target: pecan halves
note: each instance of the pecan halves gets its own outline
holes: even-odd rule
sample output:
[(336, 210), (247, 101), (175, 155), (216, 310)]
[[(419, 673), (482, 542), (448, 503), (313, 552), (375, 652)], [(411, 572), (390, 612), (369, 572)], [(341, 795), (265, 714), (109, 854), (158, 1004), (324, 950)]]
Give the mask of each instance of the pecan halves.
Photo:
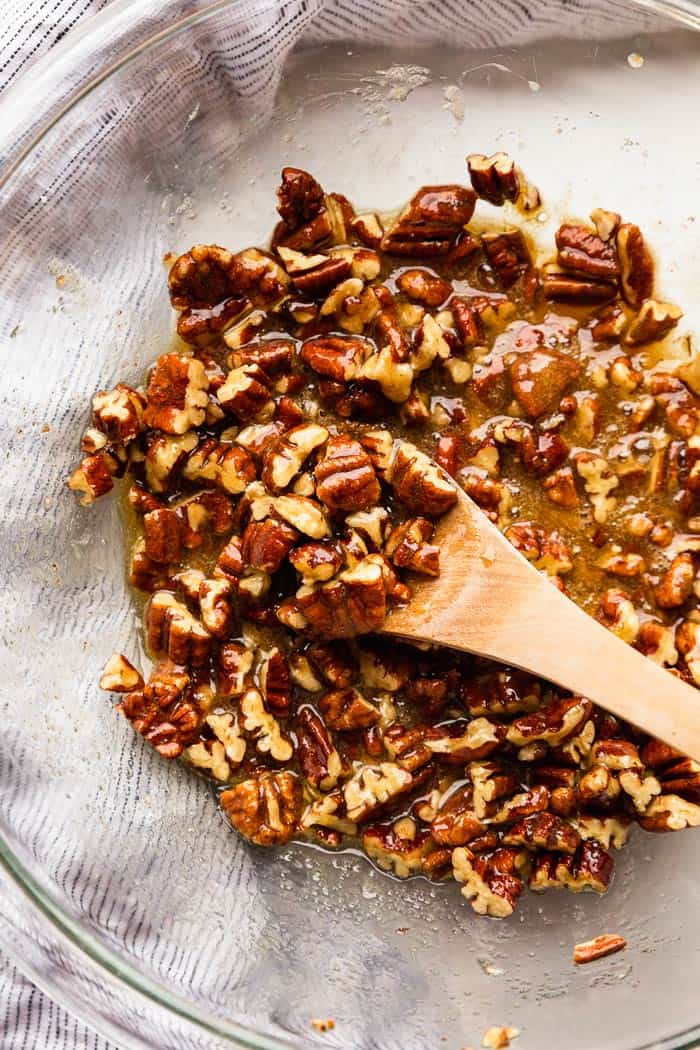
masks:
[(158, 359), (150, 377), (146, 393), (147, 403), (143, 418), (146, 425), (169, 434), (180, 435), (204, 422), (208, 396), (209, 381), (203, 364), (196, 359), (172, 353), (163, 355)]
[(585, 277), (609, 279), (616, 278), (620, 269), (614, 246), (602, 239), (585, 227), (572, 224), (564, 224), (558, 230), (555, 238), (558, 251), (557, 260), (563, 269)]
[(397, 498), (415, 513), (430, 518), (437, 518), (446, 513), (457, 501), (457, 492), (452, 482), (427, 456), (410, 443), (403, 441), (395, 442), (393, 458), (386, 476), (393, 489)]
[(618, 227), (616, 236), (617, 246), (620, 262), (620, 280), (624, 298), (632, 307), (640, 308), (644, 300), (653, 297), (655, 272), (654, 262), (640, 229), (635, 224), (625, 223)]
[(384, 235), (381, 242), (381, 249), (390, 254), (424, 257), (448, 255), (458, 236), (472, 217), (477, 196), (473, 190), (452, 184), (448, 185), (422, 187), (413, 197)]
[(466, 847), (458, 847), (452, 854), (453, 873), (456, 880), (463, 885), (461, 893), (470, 901), (475, 912), (501, 918), (509, 916), (513, 912), (523, 887), (522, 879), (517, 875), (519, 855), (518, 851), (511, 848), (498, 850), (487, 856), (475, 855)]
[(317, 713), (309, 705), (299, 709), (296, 721), (297, 749), (297, 757), (304, 776), (315, 786), (324, 791), (331, 790), (336, 784), (341, 773), (342, 765), (340, 756), (334, 745), (327, 728)]
[(515, 285), (518, 280), (534, 273), (532, 259), (525, 239), (521, 231), (516, 229), (510, 229), (501, 233), (487, 233), (482, 236), (482, 244), (488, 260), (499, 279), (503, 288), (508, 289)]
[(352, 512), (367, 510), (376, 504), (380, 496), (380, 486), (369, 455), (358, 441), (346, 435), (338, 435), (328, 440), (323, 458), (318, 462), (315, 471), (317, 497), (332, 511)]
[(223, 793), (220, 798), (222, 808), (237, 831), (256, 845), (263, 846), (281, 845), (289, 841), (295, 833), (301, 815), (303, 802), (301, 781), (294, 773), (287, 771), (276, 772), (260, 771), (255, 775)]

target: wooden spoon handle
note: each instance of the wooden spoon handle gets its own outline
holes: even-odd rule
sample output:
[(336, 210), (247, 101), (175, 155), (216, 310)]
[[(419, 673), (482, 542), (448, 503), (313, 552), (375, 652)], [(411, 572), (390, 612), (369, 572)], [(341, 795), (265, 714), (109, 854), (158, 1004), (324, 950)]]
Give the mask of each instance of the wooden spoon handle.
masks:
[(616, 637), (556, 589), (554, 585), (523, 558), (463, 494), (450, 522), (446, 521), (441, 578), (419, 583), (408, 606), (390, 614), (382, 632), (430, 642), (486, 656), (534, 673), (594, 702), (700, 762), (700, 693)]

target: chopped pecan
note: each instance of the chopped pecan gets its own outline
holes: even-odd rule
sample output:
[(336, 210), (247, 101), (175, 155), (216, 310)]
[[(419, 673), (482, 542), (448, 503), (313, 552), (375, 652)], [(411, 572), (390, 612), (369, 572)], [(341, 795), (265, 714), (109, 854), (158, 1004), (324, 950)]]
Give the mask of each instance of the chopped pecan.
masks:
[(619, 486), (619, 479), (615, 474), (607, 461), (602, 457), (588, 451), (584, 451), (576, 454), (575, 459), (576, 468), (579, 474), (584, 480), (584, 486), (593, 507), (594, 520), (599, 524), (605, 524), (609, 514), (616, 508), (617, 499), (609, 494)]
[(618, 799), (620, 792), (619, 781), (606, 766), (598, 764), (592, 766), (580, 779), (577, 789), (577, 798), (580, 805), (584, 808), (601, 809), (605, 810), (610, 808)]
[(192, 690), (190, 675), (170, 662), (164, 662), (156, 665), (146, 685), (127, 694), (117, 708), (141, 735), (165, 758), (177, 758), (196, 736), (206, 713), (206, 694)]
[(487, 829), (482, 820), (478, 818), (472, 807), (473, 799), (473, 790), (471, 785), (465, 785), (453, 791), (441, 800), (438, 810), (430, 826), (430, 831), (433, 838), (439, 844), (452, 847), (464, 845), (485, 833)]
[(279, 492), (286, 488), (300, 472), (305, 461), (314, 451), (322, 446), (328, 439), (328, 432), (325, 427), (312, 423), (306, 423), (294, 427), (281, 436), (277, 442), (266, 448), (263, 454), (262, 480), (268, 489), (274, 492)]
[(310, 706), (303, 706), (299, 711), (296, 719), (297, 755), (302, 771), (307, 780), (323, 791), (328, 791), (335, 786), (342, 769), (341, 758), (331, 739), (327, 729), (319, 715)]
[(294, 568), (302, 575), (303, 582), (309, 584), (317, 581), (324, 582), (329, 580), (339, 572), (343, 564), (343, 557), (338, 544), (330, 541), (304, 543), (290, 552), (289, 559)]
[(566, 509), (572, 509), (578, 506), (579, 502), (572, 470), (568, 467), (562, 467), (543, 479), (542, 486), (548, 499), (553, 503)]
[(143, 519), (145, 534), (145, 553), (150, 560), (159, 564), (165, 564), (177, 561), (182, 553), (183, 545), (183, 523), (176, 511), (169, 508), (159, 508), (146, 514)]
[(548, 808), (550, 797), (549, 789), (543, 785), (537, 785), (527, 790), (517, 793), (503, 803), (490, 819), (496, 824), (508, 824), (520, 821), (527, 817), (541, 813)]
[(135, 439), (141, 431), (143, 413), (146, 403), (142, 395), (127, 385), (120, 383), (112, 391), (100, 391), (93, 398), (92, 405), (94, 426), (105, 435), (112, 443), (125, 446)]
[(679, 307), (669, 303), (649, 299), (643, 303), (637, 315), (630, 324), (625, 336), (625, 342), (629, 345), (635, 346), (659, 340), (675, 327), (683, 314)]
[(396, 692), (406, 687), (413, 672), (413, 663), (402, 651), (397, 649), (393, 647), (376, 650), (363, 649), (360, 653), (360, 671), (363, 684), (366, 689), (384, 692)]
[(678, 652), (675, 646), (673, 629), (655, 620), (647, 620), (640, 626), (636, 647), (646, 656), (661, 666), (674, 666), (678, 659)]
[(201, 361), (170, 352), (158, 358), (150, 377), (146, 393), (147, 404), (143, 416), (145, 425), (169, 434), (184, 435), (190, 428), (199, 426), (204, 422), (208, 398), (209, 379)]
[(394, 448), (394, 453), (387, 477), (398, 499), (414, 512), (429, 518), (437, 518), (446, 513), (457, 501), (457, 492), (453, 484), (429, 458), (408, 442), (396, 441)]
[(265, 846), (284, 844), (291, 839), (297, 827), (302, 811), (302, 784), (294, 773), (287, 771), (276, 772), (260, 771), (255, 775), (223, 793), (220, 797), (221, 806), (235, 828), (246, 838), (258, 845)]
[(592, 705), (589, 700), (577, 697), (572, 697), (567, 699), (555, 700), (541, 709), (515, 718), (508, 728), (506, 736), (509, 742), (521, 747), (540, 739), (551, 745), (559, 744), (579, 730), (591, 715)]
[(431, 307), (438, 307), (451, 295), (452, 285), (430, 271), (423, 269), (406, 269), (397, 280), (397, 287), (409, 298)]
[(250, 734), (255, 741), (257, 749), (260, 753), (268, 755), (274, 760), (280, 762), (287, 762), (293, 756), (293, 747), (289, 740), (284, 736), (276, 719), (266, 710), (262, 695), (257, 689), (251, 688), (244, 693), (240, 701), (240, 709), (243, 729)]
[(684, 552), (676, 555), (660, 582), (654, 589), (654, 598), (659, 607), (665, 609), (676, 608), (683, 604), (693, 593), (693, 584), (695, 577), (694, 560), (692, 554)]
[(200, 612), (203, 626), (214, 638), (225, 639), (231, 632), (234, 616), (233, 608), (231, 602), (231, 585), (229, 581), (222, 579), (203, 579), (199, 586), (199, 600)]
[(633, 603), (626, 592), (616, 589), (608, 589), (602, 596), (598, 609), (597, 618), (616, 635), (630, 644), (635, 642), (639, 632), (639, 619)]
[(372, 351), (373, 345), (367, 340), (354, 335), (339, 336), (332, 335), (328, 336), (316, 336), (306, 340), (301, 349), (300, 356), (303, 362), (316, 372), (338, 382), (347, 382), (356, 378), (363, 363)]
[(521, 712), (529, 712), (541, 705), (541, 687), (539, 682), (524, 672), (509, 670), (505, 670), (474, 678), (470, 678), (461, 683), (460, 698), (472, 716), (508, 716)]
[(484, 717), (479, 717), (467, 722), (461, 719), (429, 727), (425, 732), (425, 745), (440, 761), (450, 764), (461, 764), (486, 757), (498, 749), (505, 737), (505, 727)]
[(337, 435), (328, 441), (323, 458), (318, 463), (315, 470), (318, 498), (333, 512), (341, 511), (346, 513), (367, 510), (376, 504), (381, 494), (379, 483), (370, 457), (361, 444), (347, 435)]
[(353, 688), (344, 688), (335, 690), (325, 693), (318, 703), (329, 727), (339, 731), (351, 731), (371, 727), (379, 721), (379, 711), (357, 690)]
[(217, 691), (218, 695), (229, 698), (241, 696), (250, 684), (249, 676), (252, 670), (254, 659), (254, 652), (238, 642), (227, 642), (219, 647), (218, 658)]
[(324, 207), (324, 191), (316, 179), (304, 170), (286, 166), (281, 172), (281, 183), (277, 190), (278, 211), (283, 221), (290, 230), (295, 230), (320, 214)]
[(243, 562), (248, 567), (272, 574), (278, 570), (287, 556), (300, 538), (297, 530), (285, 522), (270, 517), (262, 521), (252, 521), (247, 525), (242, 538), (241, 551)]
[(267, 422), (275, 412), (275, 404), (270, 395), (267, 374), (257, 365), (243, 365), (231, 370), (217, 392), (217, 397), (220, 405), (225, 411), (234, 415), (243, 423), (258, 422)]
[(290, 670), (286, 659), (278, 648), (274, 647), (266, 655), (258, 671), (259, 684), (265, 699), (265, 705), (272, 710), (275, 714), (284, 716), (288, 714), (291, 706), (292, 698), (292, 690)]
[(615, 247), (583, 226), (572, 224), (564, 224), (558, 230), (555, 238), (558, 251), (558, 261), (562, 269), (588, 277), (609, 279), (616, 277), (620, 271)]
[(284, 495), (272, 498), (266, 496), (255, 499), (250, 506), (254, 521), (260, 521), (266, 518), (271, 514), (281, 519), (301, 533), (314, 539), (322, 539), (330, 534), (330, 527), (326, 516), (319, 503), (308, 497), (296, 495)]
[(486, 255), (493, 269), (498, 276), (503, 287), (507, 289), (513, 286), (518, 280), (534, 273), (531, 256), (525, 239), (521, 231), (516, 229), (512, 229), (499, 233), (485, 233), (482, 237), (482, 244)]
[(619, 935), (609, 934), (602, 934), (589, 941), (576, 944), (573, 951), (573, 962), (578, 965), (586, 964), (622, 950), (628, 945), (625, 938)]
[(616, 576), (629, 578), (641, 575), (647, 566), (644, 559), (639, 553), (628, 551), (623, 551), (618, 544), (614, 544), (611, 549), (607, 551), (597, 560), (596, 565), (606, 573)]
[(403, 818), (391, 824), (375, 824), (365, 828), (362, 838), (362, 844), (366, 853), (382, 870), (389, 871), (399, 878), (406, 878), (423, 870), (423, 862), (434, 846), (428, 831), (418, 831), (415, 822), (410, 818)]
[(439, 575), (439, 559), (440, 547), (429, 542), (434, 532), (434, 525), (425, 518), (418, 517), (410, 519), (393, 529), (385, 543), (385, 553), (396, 566), (432, 576)]
[(498, 206), (502, 205), (506, 200), (515, 201), (520, 193), (520, 179), (514, 162), (505, 152), (499, 152), (489, 156), (478, 154), (469, 154), (466, 159), (472, 186), (478, 197)]
[(257, 365), (269, 378), (275, 378), (290, 371), (294, 356), (294, 345), (291, 340), (283, 339), (270, 339), (246, 343), (236, 348), (229, 358), (230, 367), (234, 368), (246, 365)]
[(466, 847), (459, 847), (454, 850), (452, 857), (454, 879), (463, 884), (462, 893), (471, 903), (475, 912), (501, 918), (512, 914), (523, 887), (521, 878), (515, 873), (518, 867), (518, 851), (514, 849), (500, 849), (487, 856), (475, 855)]
[(115, 653), (106, 663), (99, 681), (100, 689), (111, 692), (123, 693), (144, 688), (144, 680), (141, 674), (124, 655)]
[(235, 716), (230, 713), (213, 713), (206, 717), (205, 726), (213, 732), (213, 739), (206, 738), (191, 745), (184, 751), (184, 756), (191, 765), (210, 771), (216, 780), (227, 781), (230, 777), (232, 768), (240, 765), (246, 753), (246, 742), (240, 735), (239, 729)]
[(406, 791), (413, 785), (413, 778), (410, 772), (391, 762), (383, 762), (376, 765), (361, 765), (349, 780), (344, 784), (343, 791), (348, 818), (355, 822), (363, 821), (381, 807)]
[(372, 249), (379, 249), (384, 234), (384, 230), (376, 213), (366, 213), (355, 217), (350, 224), (353, 231), (361, 242)]
[(647, 831), (660, 832), (682, 830), (689, 827), (700, 827), (700, 805), (686, 800), (677, 795), (671, 794), (661, 794), (650, 802), (643, 815), (638, 817), (639, 825)]
[(181, 435), (172, 435), (158, 434), (151, 438), (148, 442), (145, 460), (145, 476), (148, 487), (153, 493), (166, 493), (174, 487), (188, 455), (197, 447), (199, 439), (197, 434), (191, 431)]
[(308, 628), (313, 633), (329, 639), (348, 637), (377, 630), (386, 616), (387, 593), (381, 561), (373, 560), (378, 556), (370, 555), (326, 584), (303, 589), (292, 602), (296, 612), (301, 615), (301, 629)]
[(325, 643), (315, 643), (308, 650), (308, 655), (317, 671), (321, 674), (327, 683), (339, 689), (343, 689), (349, 686), (355, 678), (357, 671), (357, 662), (347, 643), (342, 641), (332, 641)]
[(152, 593), (158, 590), (163, 590), (173, 586), (166, 566), (155, 562), (145, 554), (145, 543), (142, 538), (135, 544), (131, 560), (129, 576), (129, 581), (132, 586), (146, 593)]
[(208, 483), (221, 488), (227, 493), (235, 495), (244, 492), (248, 484), (257, 478), (257, 469), (254, 461), (248, 452), (243, 448), (228, 442), (220, 442), (211, 437), (201, 442), (189, 456), (183, 468), (182, 475), (186, 479), (204, 484)]
[(175, 663), (200, 668), (207, 663), (211, 649), (212, 638), (200, 621), (190, 613), (186, 606), (177, 600), (172, 593), (165, 591), (157, 591), (151, 599), (146, 612), (145, 623), (148, 646), (153, 653), (166, 653)]
[(558, 816), (545, 812), (537, 812), (524, 818), (511, 826), (503, 837), (503, 844), (507, 846), (523, 846), (527, 848), (550, 850), (568, 854), (575, 853), (581, 840), (580, 835), (572, 824)]
[(654, 290), (654, 262), (640, 229), (636, 225), (625, 223), (618, 227), (616, 234), (617, 249), (620, 262), (620, 277), (623, 296), (630, 305), (640, 309), (644, 300), (652, 298)]
[(594, 840), (585, 840), (573, 856), (544, 852), (535, 857), (529, 882), (530, 888), (537, 891), (552, 887), (565, 887), (572, 892), (580, 892), (589, 888), (599, 893), (603, 893), (608, 889), (614, 866), (613, 857)]
[(111, 491), (114, 485), (113, 476), (117, 471), (117, 462), (110, 454), (103, 451), (85, 457), (67, 482), (68, 488), (82, 494), (80, 501), (81, 505), (86, 506), (91, 504), (97, 499)]
[(449, 254), (464, 226), (471, 220), (477, 197), (472, 190), (456, 185), (421, 187), (383, 236), (381, 243), (382, 250), (390, 254), (429, 257)]
[(558, 350), (541, 347), (518, 354), (510, 367), (510, 377), (514, 394), (522, 406), (527, 417), (531, 419), (536, 419), (553, 410), (568, 387), (580, 375), (580, 366), (575, 360)]
[(346, 258), (332, 258), (324, 254), (305, 255), (289, 248), (279, 247), (278, 252), (282, 260), (295, 288), (304, 295), (312, 298), (325, 296), (329, 290), (350, 276), (351, 272), (351, 263)]

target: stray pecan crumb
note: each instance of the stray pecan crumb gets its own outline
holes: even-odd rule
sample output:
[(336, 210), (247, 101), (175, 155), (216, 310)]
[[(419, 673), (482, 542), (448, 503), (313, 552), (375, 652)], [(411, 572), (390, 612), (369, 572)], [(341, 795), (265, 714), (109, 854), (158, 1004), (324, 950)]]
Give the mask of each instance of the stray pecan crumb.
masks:
[(573, 963), (581, 965), (591, 962), (622, 950), (628, 945), (625, 938), (619, 935), (611, 934), (602, 934), (589, 941), (580, 943), (575, 946), (573, 952)]

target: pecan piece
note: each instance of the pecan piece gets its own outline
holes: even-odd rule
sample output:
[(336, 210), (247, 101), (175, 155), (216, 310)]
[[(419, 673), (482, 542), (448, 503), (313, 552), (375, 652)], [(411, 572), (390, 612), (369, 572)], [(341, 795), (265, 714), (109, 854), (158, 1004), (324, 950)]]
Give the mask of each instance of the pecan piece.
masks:
[(257, 845), (264, 846), (279, 845), (288, 842), (295, 833), (302, 812), (302, 789), (300, 781), (294, 773), (287, 771), (276, 772), (262, 771), (226, 791), (220, 797), (221, 806), (235, 828), (245, 837)]
[(280, 762), (287, 762), (293, 756), (293, 747), (289, 740), (283, 735), (278, 722), (266, 709), (262, 695), (257, 689), (251, 688), (244, 693), (240, 701), (240, 711), (242, 718), (242, 728), (251, 735), (256, 744), (257, 750), (264, 755), (268, 755), (274, 760)]
[(187, 480), (215, 486), (232, 495), (237, 495), (245, 491), (247, 485), (257, 477), (257, 471), (254, 460), (244, 448), (227, 442), (221, 442), (209, 437), (199, 444), (195, 450), (191, 452), (183, 468), (182, 475)]
[(386, 477), (393, 489), (397, 498), (415, 513), (430, 518), (437, 518), (446, 513), (457, 501), (457, 492), (452, 482), (427, 456), (410, 443), (403, 441), (395, 442), (393, 459)]
[(572, 470), (568, 467), (563, 467), (542, 480), (542, 486), (547, 498), (553, 503), (566, 509), (572, 509), (578, 506), (579, 502)]
[(558, 262), (563, 269), (588, 277), (609, 279), (617, 276), (620, 270), (614, 246), (605, 241), (585, 227), (573, 224), (564, 224), (558, 230), (555, 238), (558, 251)]
[(142, 395), (125, 384), (120, 383), (111, 391), (100, 391), (93, 398), (92, 405), (94, 426), (105, 435), (114, 444), (126, 446), (137, 437), (141, 430), (145, 399)]
[(384, 235), (381, 242), (381, 249), (390, 254), (429, 257), (449, 254), (464, 226), (471, 220), (477, 198), (474, 191), (457, 185), (423, 186), (413, 197)]
[(141, 674), (123, 654), (115, 653), (106, 663), (99, 681), (99, 687), (105, 691), (123, 693), (141, 689), (145, 683)]
[(694, 559), (690, 553), (684, 552), (677, 554), (661, 581), (654, 589), (655, 601), (659, 607), (665, 609), (676, 608), (683, 604), (692, 594), (695, 575)]
[(68, 488), (82, 494), (80, 501), (81, 505), (86, 506), (91, 504), (97, 499), (111, 491), (114, 485), (113, 476), (117, 471), (116, 459), (106, 452), (99, 452), (85, 457), (67, 482)]
[(589, 700), (577, 697), (572, 697), (567, 699), (556, 700), (537, 711), (515, 718), (508, 728), (506, 736), (508, 741), (520, 747), (538, 740), (555, 746), (576, 733), (590, 717), (593, 706)]
[(506, 200), (515, 201), (520, 193), (520, 181), (515, 163), (505, 152), (498, 152), (489, 156), (474, 153), (467, 156), (467, 164), (472, 186), (477, 196), (497, 206), (501, 206)]
[(663, 832), (681, 830), (690, 827), (700, 827), (700, 805), (688, 801), (675, 794), (661, 794), (650, 802), (643, 815), (637, 818), (640, 825), (644, 830), (652, 832)]
[(218, 695), (229, 698), (241, 696), (250, 684), (249, 677), (253, 668), (254, 652), (238, 642), (227, 642), (219, 648), (218, 657), (217, 690)]
[(471, 903), (475, 912), (501, 918), (509, 916), (513, 912), (523, 885), (517, 874), (518, 851), (514, 849), (500, 849), (487, 856), (474, 855), (467, 847), (458, 847), (452, 854), (453, 873), (456, 880), (463, 884), (462, 893)]
[(317, 216), (324, 209), (324, 191), (316, 179), (306, 171), (291, 167), (284, 167), (281, 173), (281, 183), (277, 190), (278, 210), (281, 218), (290, 230), (295, 230)]
[(262, 481), (270, 491), (279, 492), (286, 488), (300, 472), (305, 461), (314, 451), (322, 446), (328, 439), (328, 432), (325, 427), (312, 423), (306, 423), (294, 427), (281, 436), (279, 440), (266, 448), (263, 457)]
[(450, 296), (452, 289), (451, 284), (430, 271), (423, 269), (406, 269), (399, 277), (397, 281), (397, 287), (410, 299), (424, 304), (430, 307), (438, 307)]
[(597, 304), (607, 302), (616, 296), (617, 286), (613, 281), (598, 280), (560, 272), (551, 271), (544, 274), (542, 280), (544, 295), (545, 299), (556, 302), (576, 304)]
[(148, 513), (144, 516), (145, 544), (145, 553), (150, 560), (159, 564), (170, 563), (177, 561), (181, 555), (183, 544), (183, 523), (176, 511), (169, 508), (159, 508)]
[(251, 521), (247, 526), (242, 536), (241, 553), (243, 562), (246, 566), (271, 574), (277, 572), (281, 565), (300, 537), (296, 529), (283, 521), (268, 518), (262, 521)]
[(625, 336), (625, 342), (629, 345), (635, 346), (662, 339), (670, 331), (676, 326), (683, 314), (680, 308), (672, 304), (649, 299), (642, 304), (638, 314), (631, 323)]
[(509, 828), (502, 840), (504, 845), (549, 850), (570, 854), (575, 853), (581, 840), (580, 835), (570, 823), (558, 816), (545, 812), (538, 812), (526, 817)]
[(368, 728), (376, 724), (380, 719), (379, 711), (358, 690), (351, 688), (335, 690), (325, 693), (319, 702), (319, 706), (326, 720), (327, 725), (338, 731), (351, 731)]
[(377, 630), (386, 617), (387, 594), (381, 562), (374, 560), (376, 556), (370, 555), (359, 562), (354, 568), (346, 570), (328, 583), (306, 590), (293, 601), (294, 608), (302, 617), (302, 630), (306, 627), (313, 633), (329, 639), (349, 637)]
[(231, 585), (229, 581), (222, 579), (203, 579), (199, 585), (199, 598), (200, 614), (204, 628), (215, 638), (224, 639), (231, 633), (234, 617), (233, 607), (231, 601)]
[(342, 769), (341, 758), (331, 739), (327, 729), (319, 715), (310, 706), (304, 706), (299, 710), (296, 721), (297, 755), (303, 774), (312, 784), (324, 791), (331, 790), (336, 784)]
[(568, 387), (576, 380), (580, 373), (580, 366), (575, 360), (560, 351), (540, 347), (517, 355), (509, 370), (514, 395), (522, 406), (527, 417), (531, 419), (537, 418), (550, 412), (555, 408)]
[(206, 695), (190, 689), (191, 681), (189, 674), (167, 661), (156, 665), (146, 685), (127, 694), (117, 708), (140, 734), (164, 757), (170, 759), (178, 757), (187, 745), (195, 739), (206, 713)]
[(274, 415), (275, 404), (271, 397), (268, 385), (269, 379), (266, 373), (257, 365), (243, 365), (231, 370), (217, 392), (218, 401), (225, 411), (234, 415), (243, 423), (258, 422), (266, 422)]
[(620, 277), (623, 296), (628, 303), (637, 309), (641, 307), (644, 300), (652, 297), (654, 290), (654, 261), (638, 226), (627, 222), (618, 227), (616, 235), (617, 249), (620, 261)]
[(489, 262), (498, 276), (503, 287), (507, 289), (511, 287), (521, 278), (533, 273), (532, 261), (528, 247), (522, 232), (516, 228), (499, 233), (485, 233), (482, 237), (482, 245)]
[(452, 792), (441, 802), (437, 813), (431, 823), (430, 828), (431, 835), (437, 843), (447, 846), (462, 846), (485, 833), (487, 829), (482, 820), (478, 818), (472, 807), (473, 791), (471, 785), (465, 785)]
[(200, 621), (196, 619), (182, 603), (178, 602), (172, 593), (165, 591), (157, 591), (151, 599), (146, 612), (145, 623), (148, 646), (153, 653), (164, 652), (176, 663), (198, 668), (204, 666), (208, 661), (211, 648), (212, 638)]
[(159, 357), (152, 371), (146, 391), (146, 406), (143, 417), (145, 425), (169, 434), (184, 435), (190, 428), (200, 426), (204, 421), (208, 398), (209, 379), (201, 360), (171, 353)]
[(347, 382), (356, 378), (362, 364), (373, 350), (373, 344), (357, 335), (332, 336), (315, 336), (305, 341), (300, 352), (301, 360), (317, 373), (339, 382)]
[(382, 870), (391, 872), (397, 877), (403, 879), (423, 871), (423, 862), (434, 846), (428, 831), (418, 831), (415, 822), (408, 816), (391, 824), (376, 824), (365, 828), (362, 838), (362, 844), (366, 853)]
[(395, 763), (383, 762), (376, 765), (362, 765), (344, 785), (343, 791), (348, 817), (351, 821), (358, 822), (364, 821), (369, 815), (411, 788), (413, 781), (412, 774)]
[(439, 576), (439, 546), (429, 543), (434, 531), (434, 525), (424, 517), (418, 517), (410, 519), (393, 529), (385, 544), (385, 553), (397, 567), (409, 569), (416, 572), (432, 576)]
[(318, 498), (333, 512), (341, 511), (346, 513), (367, 510), (376, 504), (381, 494), (379, 483), (370, 457), (361, 444), (347, 435), (337, 435), (328, 441), (324, 455), (317, 465), (315, 471)]
[(622, 950), (628, 945), (625, 938), (619, 935), (609, 934), (604, 934), (596, 937), (592, 940), (575, 945), (572, 958), (574, 963), (578, 965), (586, 964)]

